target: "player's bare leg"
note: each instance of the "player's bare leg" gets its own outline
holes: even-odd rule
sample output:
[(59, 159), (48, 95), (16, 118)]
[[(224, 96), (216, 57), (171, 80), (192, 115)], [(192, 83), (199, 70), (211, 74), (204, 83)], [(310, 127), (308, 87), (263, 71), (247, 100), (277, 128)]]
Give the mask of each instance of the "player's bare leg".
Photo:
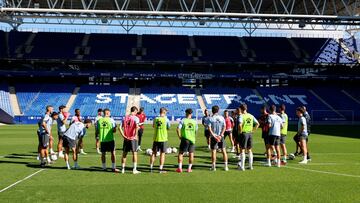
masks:
[(132, 151), (133, 159), (133, 174), (138, 174), (141, 172), (137, 170), (138, 153), (135, 151), (133, 153)]
[(212, 149), (211, 154), (212, 165), (211, 169), (212, 171), (216, 171), (216, 153), (217, 153), (216, 149)]
[(283, 153), (283, 160), (282, 160), (285, 164), (287, 161), (287, 151), (286, 144), (280, 144), (281, 149)]
[(301, 143), (301, 147), (303, 154), (303, 160), (300, 162), (298, 163), (303, 164), (307, 164), (308, 160), (307, 159), (307, 151), (308, 153), (307, 148), (307, 144), (305, 139), (303, 139), (299, 142)]
[(116, 154), (115, 150), (111, 152), (111, 156), (112, 166), (112, 171), (115, 172), (119, 172), (119, 169), (117, 169), (115, 164), (116, 162)]
[(224, 165), (224, 170), (226, 171), (230, 170), (228, 168), (228, 158), (226, 150), (226, 148), (223, 148), (222, 150)]
[(71, 168), (69, 162), (69, 153), (70, 149), (69, 148), (65, 148), (64, 161), (65, 159), (66, 166), (69, 171)]
[(63, 155), (63, 140), (60, 136), (59, 138), (57, 148), (58, 154), (61, 159)]
[(183, 152), (179, 152), (178, 157), (178, 167), (176, 171), (176, 172), (181, 173), (182, 171), (183, 157)]
[(126, 162), (127, 152), (123, 152), (122, 159), (122, 164), (121, 173), (125, 173), (125, 168)]
[(160, 165), (159, 170), (160, 168), (160, 173), (165, 173), (165, 171), (163, 169), (165, 161), (165, 154), (166, 153), (162, 152), (160, 154)]
[(188, 173), (192, 172), (192, 168), (194, 160), (194, 153), (192, 152), (193, 153), (189, 153), (189, 164), (187, 172), (190, 172)]

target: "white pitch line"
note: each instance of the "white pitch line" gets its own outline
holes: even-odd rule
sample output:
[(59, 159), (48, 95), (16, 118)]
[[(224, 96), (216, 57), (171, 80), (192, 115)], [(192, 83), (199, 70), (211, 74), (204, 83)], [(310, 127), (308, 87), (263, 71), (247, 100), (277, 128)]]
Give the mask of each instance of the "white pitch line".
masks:
[(28, 179), (41, 172), (45, 170), (46, 169), (41, 169), (37, 171), (22, 179), (10, 185), (5, 188), (4, 187), (1, 191), (0, 189), (0, 193), (1, 193), (9, 189), (22, 182)]
[(339, 173), (324, 171), (310, 169), (304, 168), (293, 167), (289, 166), (285, 166), (285, 168), (293, 169), (298, 170), (313, 172), (318, 173), (333, 175), (342, 176), (349, 177), (360, 178), (360, 175), (356, 175), (348, 174)]

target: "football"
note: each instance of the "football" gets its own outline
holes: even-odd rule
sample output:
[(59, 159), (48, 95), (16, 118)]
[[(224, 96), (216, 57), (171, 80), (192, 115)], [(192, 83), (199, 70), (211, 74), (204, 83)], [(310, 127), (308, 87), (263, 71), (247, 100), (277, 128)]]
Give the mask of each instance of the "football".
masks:
[(295, 159), (295, 155), (292, 153), (291, 152), (288, 156), (289, 161), (290, 160), (294, 160)]
[(172, 153), (177, 153), (178, 152), (177, 148), (173, 147), (175, 148), (172, 148)]
[(152, 149), (147, 149), (146, 152), (147, 155), (151, 156), (152, 154)]
[(172, 152), (172, 148), (167, 148), (166, 150), (166, 154), (171, 154)]
[(57, 155), (56, 154), (52, 154), (51, 156), (51, 160), (54, 161), (58, 160), (57, 159)]

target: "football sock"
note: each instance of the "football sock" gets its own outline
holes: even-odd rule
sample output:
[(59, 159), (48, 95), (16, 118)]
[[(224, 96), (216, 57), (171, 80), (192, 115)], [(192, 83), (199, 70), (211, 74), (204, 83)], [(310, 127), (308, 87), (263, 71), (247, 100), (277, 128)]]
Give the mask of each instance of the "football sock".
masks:
[(192, 169), (192, 164), (189, 164), (188, 169)]
[(160, 165), (159, 168), (161, 170), (163, 170), (163, 165)]
[(69, 161), (66, 161), (66, 164), (67, 168), (71, 168), (70, 167)]
[(271, 166), (271, 159), (267, 159), (267, 165)]
[(224, 163), (226, 169), (228, 166), (228, 162), (227, 161), (225, 162)]
[(153, 164), (150, 164), (150, 168), (152, 171), (153, 167)]
[(133, 165), (133, 170), (137, 170), (137, 162), (134, 162)]
[(216, 163), (212, 163), (212, 168), (216, 168)]
[(253, 165), (253, 153), (251, 152), (249, 152), (249, 166), (252, 167)]
[(106, 162), (102, 163), (102, 168), (105, 169), (106, 169), (106, 163), (104, 163)]
[(125, 163), (122, 163), (122, 169), (125, 169)]
[(245, 162), (246, 156), (244, 151), (242, 154), (241, 152), (241, 165), (240, 165), (243, 169), (245, 166)]
[(77, 167), (78, 167), (78, 165), (77, 161), (74, 161), (74, 166)]
[(182, 169), (182, 163), (178, 163), (178, 168), (181, 169)]
[(115, 163), (112, 163), (112, 169), (115, 169)]

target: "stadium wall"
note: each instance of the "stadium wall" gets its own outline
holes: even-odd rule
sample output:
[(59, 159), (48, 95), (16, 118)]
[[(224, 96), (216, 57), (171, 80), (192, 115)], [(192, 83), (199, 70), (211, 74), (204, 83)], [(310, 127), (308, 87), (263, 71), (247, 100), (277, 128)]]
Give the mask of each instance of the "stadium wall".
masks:
[(3, 110), (3, 109), (0, 108), (0, 123), (11, 124), (15, 123), (14, 122), (14, 118)]

